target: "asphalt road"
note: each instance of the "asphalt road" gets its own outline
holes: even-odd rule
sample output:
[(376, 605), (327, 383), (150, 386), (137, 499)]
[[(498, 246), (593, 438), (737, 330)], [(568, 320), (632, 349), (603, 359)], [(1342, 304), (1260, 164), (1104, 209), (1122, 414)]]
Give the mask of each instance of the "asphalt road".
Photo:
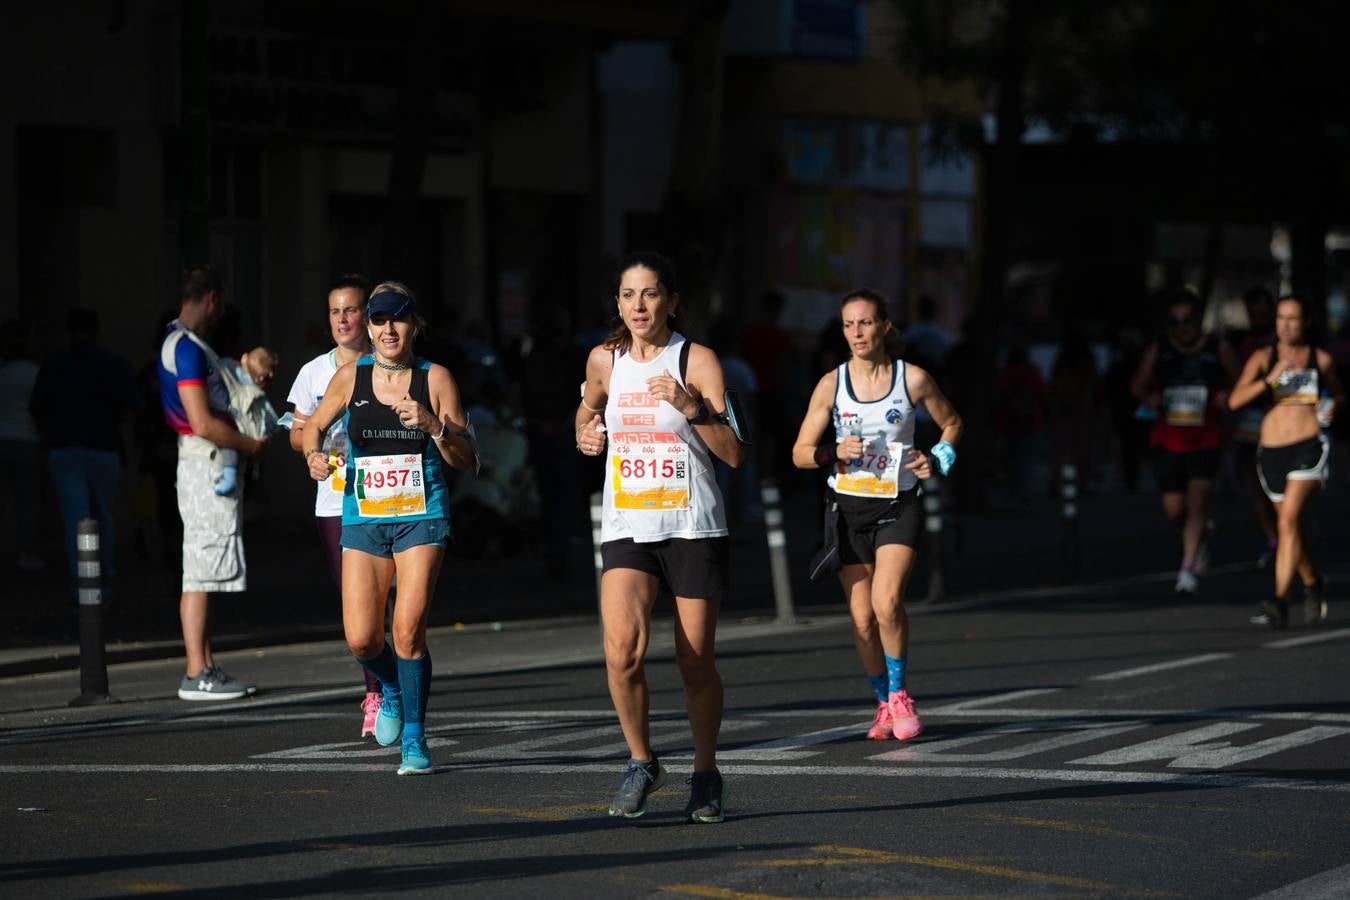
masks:
[(437, 773), (425, 778), (396, 778), (397, 751), (359, 740), (359, 675), (339, 643), (310, 643), (222, 654), (226, 668), (261, 685), (252, 700), (210, 705), (174, 700), (180, 661), (126, 663), (110, 670), (116, 705), (69, 710), (79, 685), (72, 672), (0, 680), (0, 882), (7, 897), (218, 896), (283, 897), (359, 894), (587, 897), (1041, 896), (1346, 897), (1350, 886), (1350, 603), (1333, 595), (1331, 622), (1277, 633), (1247, 623), (1266, 580), (1240, 565), (1208, 576), (1202, 600), (1177, 602), (1168, 575), (1052, 589), (914, 609), (910, 683), (927, 730), (912, 743), (863, 741), (872, 706), (842, 615), (825, 610), (796, 626), (728, 619), (718, 642), (728, 708), (720, 746), (730, 817), (720, 826), (682, 822), (690, 742), (666, 622), (648, 657), (656, 744), (675, 777), (638, 821), (604, 815), (626, 756), (605, 688), (596, 624), (583, 618), (433, 632), (435, 671), (428, 725)]

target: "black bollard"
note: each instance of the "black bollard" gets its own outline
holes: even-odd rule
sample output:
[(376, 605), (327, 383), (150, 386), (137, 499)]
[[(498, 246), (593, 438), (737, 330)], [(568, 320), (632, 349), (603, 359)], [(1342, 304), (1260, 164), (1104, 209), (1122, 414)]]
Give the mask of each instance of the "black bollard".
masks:
[(597, 597), (597, 610), (600, 611), (603, 568), (602, 550), (603, 498), (602, 492), (594, 492), (590, 498), (590, 513), (592, 529), (593, 555)]
[(99, 524), (93, 518), (84, 518), (77, 523), (77, 582), (81, 694), (69, 702), (69, 706), (84, 706), (115, 702), (108, 692), (108, 681), (102, 625), (102, 595)]
[(1064, 464), (1061, 468), (1061, 479), (1060, 488), (1062, 505), (1061, 510), (1062, 515), (1065, 571), (1070, 578), (1077, 578), (1081, 571), (1081, 536), (1078, 514), (1078, 472), (1075, 464)]
[(776, 619), (779, 623), (792, 624), (797, 622), (787, 560), (786, 539), (780, 492), (774, 480), (767, 477), (761, 481), (761, 500), (764, 511), (764, 518), (776, 612)]
[(926, 538), (926, 549), (929, 561), (929, 576), (927, 598), (928, 602), (942, 602), (945, 598), (945, 567), (943, 533), (944, 523), (941, 482), (938, 476), (934, 475), (923, 481), (921, 492), (923, 504)]

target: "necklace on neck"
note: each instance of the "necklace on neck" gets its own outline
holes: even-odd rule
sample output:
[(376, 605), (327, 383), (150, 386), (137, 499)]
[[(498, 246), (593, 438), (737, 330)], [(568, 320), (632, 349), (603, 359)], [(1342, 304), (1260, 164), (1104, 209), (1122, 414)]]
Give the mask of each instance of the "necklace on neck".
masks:
[(372, 356), (374, 365), (382, 369), (389, 371), (402, 371), (410, 368), (409, 364), (405, 363), (387, 363), (380, 360), (378, 356)]

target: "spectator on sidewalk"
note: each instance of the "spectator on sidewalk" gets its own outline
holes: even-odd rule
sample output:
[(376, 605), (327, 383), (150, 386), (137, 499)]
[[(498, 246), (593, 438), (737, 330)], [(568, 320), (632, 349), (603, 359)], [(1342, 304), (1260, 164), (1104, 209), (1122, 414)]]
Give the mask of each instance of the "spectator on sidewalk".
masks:
[(1122, 481), (1128, 493), (1134, 493), (1138, 488), (1141, 465), (1148, 449), (1148, 435), (1150, 423), (1140, 420), (1136, 415), (1139, 404), (1133, 395), (1130, 386), (1144, 347), (1144, 337), (1137, 329), (1128, 327), (1118, 332), (1113, 350), (1113, 358), (1105, 377), (1105, 391), (1112, 424), (1117, 439)]
[(1074, 464), (1077, 470), (1077, 483), (1084, 491), (1090, 486), (1094, 473), (1097, 436), (1099, 432), (1099, 416), (1103, 405), (1104, 391), (1090, 344), (1080, 333), (1072, 330), (1065, 335), (1053, 365), (1049, 388), (1050, 416), (1055, 454), (1055, 474), (1057, 479), (1064, 464)]
[[(730, 319), (724, 316), (715, 321), (709, 331), (709, 346), (721, 361), (726, 388), (737, 392), (752, 426), (758, 426), (758, 384), (753, 368), (739, 353), (735, 327)], [(715, 460), (718, 484), (727, 505), (728, 518), (733, 523), (762, 521), (763, 515), (755, 453), (744, 454), (740, 468), (733, 468), (719, 458)]]
[(767, 476), (775, 476), (782, 486), (795, 475), (787, 460), (793, 437), (790, 425), (800, 414), (792, 388), (793, 337), (780, 323), (785, 304), (785, 297), (777, 291), (767, 291), (761, 296), (758, 316), (744, 326), (740, 335), (741, 354), (753, 370), (758, 387), (758, 407), (760, 411), (760, 424), (756, 448), (760, 470)]
[[(76, 542), (79, 520), (93, 517), (99, 525), (102, 589), (105, 602), (112, 596), (116, 573), (115, 503), (125, 451), (121, 426), (137, 401), (133, 368), (124, 357), (97, 344), (99, 317), (93, 309), (75, 308), (68, 314), (66, 327), (70, 346), (44, 359), (33, 392), (31, 410), (47, 447), (49, 469), (64, 527), (65, 546), (74, 588), (78, 561)], [(71, 416), (72, 403), (78, 405), (81, 413)]]
[(1048, 411), (1048, 389), (1040, 372), (1030, 360), (1025, 345), (1017, 344), (1009, 349), (1005, 365), (996, 373), (994, 387), (995, 402), (994, 425), (1002, 443), (1005, 478), (1011, 481), (1010, 493), (1024, 503), (1028, 502), (1035, 486), (1037, 463), (1044, 459), (1044, 432)]
[[(42, 451), (39, 434), (30, 411), (30, 400), (39, 369), (31, 356), (27, 325), (11, 319), (0, 327), (0, 410), (0, 470), (8, 473), (35, 473), (40, 470)], [(40, 510), (41, 480), (27, 474), (20, 477), (10, 477), (3, 493), (10, 544), (16, 552), (15, 565), (19, 571), (36, 571), (46, 567), (39, 554), (36, 541), (41, 529), (34, 528), (34, 516)]]
[(267, 438), (255, 439), (239, 433), (228, 413), (228, 397), (220, 373), (221, 360), (204, 338), (221, 319), (225, 311), (223, 279), (207, 265), (188, 270), (182, 281), (180, 316), (170, 323), (160, 351), (158, 369), (165, 420), (178, 435), (177, 498), (184, 531), (182, 562), (183, 571), (180, 611), (187, 670), (177, 693), (184, 700), (233, 700), (255, 692), (255, 687), (231, 677), (214, 664), (209, 631), (210, 594), (242, 592), (246, 587), (246, 567), (242, 535), (242, 485), (221, 496), (214, 491), (221, 473), (220, 448), (231, 448), (251, 457), (259, 454)]

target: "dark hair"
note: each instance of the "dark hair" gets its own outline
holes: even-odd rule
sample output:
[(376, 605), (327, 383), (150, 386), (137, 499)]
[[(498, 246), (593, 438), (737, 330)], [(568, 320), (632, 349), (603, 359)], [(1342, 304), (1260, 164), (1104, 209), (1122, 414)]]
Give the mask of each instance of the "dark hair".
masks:
[(93, 309), (82, 307), (78, 307), (70, 310), (67, 315), (66, 322), (66, 332), (72, 336), (86, 337), (93, 338), (97, 336), (100, 324), (98, 313)]
[[(869, 288), (858, 288), (844, 295), (840, 302), (840, 313), (848, 303), (859, 300), (872, 303), (876, 312), (876, 317), (883, 322), (889, 322), (889, 300), (882, 292)], [(898, 357), (903, 354), (905, 347), (905, 342), (898, 329), (893, 326), (885, 333), (884, 344), (886, 352), (892, 357)]]
[(224, 292), (224, 280), (210, 265), (199, 265), (191, 267), (184, 272), (181, 283), (180, 299), (184, 302), (199, 302), (212, 292), (220, 293)]
[[(1288, 302), (1298, 303), (1300, 310), (1300, 318), (1303, 325), (1303, 331), (1302, 336), (1304, 341), (1313, 346), (1318, 346), (1316, 322), (1314, 323), (1312, 313), (1307, 302), (1299, 296), (1291, 294), (1279, 297), (1275, 302), (1274, 307), (1278, 308), (1281, 303)], [(1278, 333), (1271, 340), (1272, 347), (1278, 345)]]
[(1163, 309), (1164, 313), (1173, 306), (1184, 305), (1190, 306), (1193, 311), (1198, 316), (1202, 311), (1202, 305), (1200, 296), (1194, 288), (1187, 286), (1183, 286), (1167, 292), (1164, 299)]
[[(623, 275), (632, 268), (639, 267), (647, 268), (656, 274), (658, 285), (666, 290), (670, 296), (678, 295), (678, 283), (674, 265), (665, 257), (653, 251), (637, 251), (625, 256), (613, 274), (611, 294), (617, 298)], [(632, 336), (621, 316), (611, 323), (611, 330), (601, 346), (608, 350), (616, 350), (620, 353), (625, 353), (631, 348)]]
[(348, 273), (337, 276), (329, 282), (325, 296), (331, 295), (334, 291), (353, 289), (360, 293), (362, 306), (364, 306), (370, 294), (371, 284), (369, 280), (362, 275), (354, 273)]

